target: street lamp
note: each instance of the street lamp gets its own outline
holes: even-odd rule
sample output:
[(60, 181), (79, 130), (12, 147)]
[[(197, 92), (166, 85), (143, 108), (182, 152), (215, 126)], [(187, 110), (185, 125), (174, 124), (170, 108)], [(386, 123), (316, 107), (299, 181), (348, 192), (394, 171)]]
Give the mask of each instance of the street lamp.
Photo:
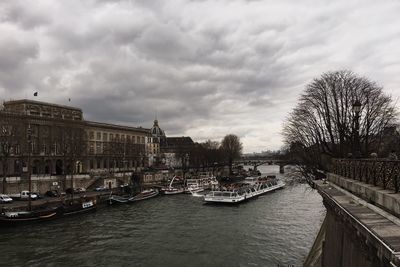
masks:
[(214, 178), (215, 176), (215, 169), (218, 163), (216, 162), (214, 162), (213, 165), (213, 174), (212, 172), (213, 176)]
[(356, 100), (353, 104), (353, 110), (355, 115), (354, 120), (354, 131), (353, 150), (353, 154), (356, 158), (360, 157), (360, 149), (359, 132), (359, 128), (360, 128), (359, 124), (361, 107), (362, 106), (361, 102), (357, 99)]
[(31, 159), (32, 141), (32, 131), (31, 126), (29, 123), (27, 130), (27, 135), (28, 153), (27, 165), (28, 179), (28, 188), (29, 192), (28, 201), (28, 209), (30, 212), (32, 208), (31, 203), (31, 193), (32, 189), (31, 174)]

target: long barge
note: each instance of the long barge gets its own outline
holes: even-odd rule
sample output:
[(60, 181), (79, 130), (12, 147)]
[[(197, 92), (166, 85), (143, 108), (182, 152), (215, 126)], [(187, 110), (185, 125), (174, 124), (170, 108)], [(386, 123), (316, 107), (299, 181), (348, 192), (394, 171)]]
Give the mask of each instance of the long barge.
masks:
[(262, 178), (250, 177), (245, 179), (245, 183), (236, 183), (229, 186), (229, 187), (218, 190), (214, 190), (204, 195), (204, 201), (207, 203), (217, 203), (234, 204), (239, 203), (263, 194), (274, 191), (278, 189), (282, 189), (285, 185), (285, 183), (274, 178)]

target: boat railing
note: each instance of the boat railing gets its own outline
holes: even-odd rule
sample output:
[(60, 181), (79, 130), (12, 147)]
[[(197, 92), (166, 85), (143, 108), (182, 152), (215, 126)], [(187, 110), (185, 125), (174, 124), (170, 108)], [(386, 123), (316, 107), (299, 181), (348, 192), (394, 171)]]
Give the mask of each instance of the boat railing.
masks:
[(237, 197), (241, 195), (243, 195), (236, 191), (212, 191), (207, 194), (207, 195), (215, 197)]

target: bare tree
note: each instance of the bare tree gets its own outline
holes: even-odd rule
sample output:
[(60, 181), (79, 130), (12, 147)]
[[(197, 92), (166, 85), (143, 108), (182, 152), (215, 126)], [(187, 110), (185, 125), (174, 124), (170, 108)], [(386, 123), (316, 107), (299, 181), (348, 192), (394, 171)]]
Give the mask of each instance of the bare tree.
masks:
[(11, 155), (13, 143), (14, 132), (9, 120), (6, 119), (3, 115), (2, 118), (0, 122), (0, 153), (1, 161), (3, 176), (3, 185), (2, 187), (3, 195), (6, 191), (6, 180), (8, 173), (9, 159)]
[(191, 166), (198, 169), (201, 168), (205, 168), (207, 164), (206, 161), (206, 153), (205, 149), (201, 143), (195, 143), (193, 147), (191, 149), (189, 153), (190, 156), (189, 161)]
[(243, 147), (241, 142), (240, 141), (239, 137), (233, 134), (229, 134), (224, 137), (221, 143), (221, 148), (229, 166), (229, 173), (232, 174), (232, 166), (234, 159), (238, 158), (241, 156)]
[[(333, 157), (343, 157), (354, 151), (354, 148), (357, 144), (360, 155), (365, 156), (372, 152), (377, 152), (383, 129), (394, 121), (396, 117), (396, 109), (392, 102), (391, 97), (384, 94), (380, 86), (364, 77), (360, 77), (350, 71), (342, 70), (323, 74), (320, 78), (312, 81), (306, 88), (297, 105), (290, 114), (283, 128), (283, 134), (285, 141), (289, 147), (294, 147), (299, 151), (298, 155), (305, 164), (309, 166), (313, 165), (314, 169), (319, 168), (324, 168), (325, 159)], [(361, 104), (360, 111), (356, 112), (353, 108), (356, 102)]]
[[(26, 133), (24, 126), (23, 128), (21, 117), (19, 117), (9, 113), (0, 111), (0, 158), (2, 170), (3, 177), (2, 190), (3, 193), (6, 193), (7, 182), (6, 177), (10, 174), (9, 167), (13, 159), (15, 159), (19, 162), (21, 153), (21, 149), (23, 149), (23, 143), (24, 133)], [(19, 170), (15, 169), (16, 166), (14, 165), (14, 172)]]
[[(87, 145), (86, 134), (82, 125), (75, 123), (70, 122), (58, 127), (55, 129), (54, 140), (57, 147), (56, 149), (63, 159), (63, 170), (62, 172), (64, 175), (69, 174), (71, 177), (71, 182), (70, 186), (73, 192), (73, 175), (77, 167), (77, 163), (81, 161), (84, 157), (86, 153)], [(66, 177), (65, 175), (64, 185), (66, 188)]]

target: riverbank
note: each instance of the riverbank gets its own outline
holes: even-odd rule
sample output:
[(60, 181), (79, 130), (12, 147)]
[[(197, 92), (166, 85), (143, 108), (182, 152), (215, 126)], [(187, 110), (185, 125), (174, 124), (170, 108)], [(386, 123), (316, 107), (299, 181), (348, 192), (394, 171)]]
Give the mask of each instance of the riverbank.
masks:
[[(47, 207), (56, 206), (60, 204), (64, 201), (72, 199), (68, 196), (63, 196), (61, 197), (43, 197), (43, 198), (31, 201), (31, 205), (33, 209), (40, 207), (46, 206)], [(74, 194), (74, 199), (78, 199), (86, 197), (96, 199), (96, 204), (101, 205), (106, 204), (110, 193), (109, 191), (105, 192), (89, 192), (77, 194)], [(27, 209), (28, 205), (28, 200), (16, 200), (11, 203), (5, 204), (0, 204), (0, 210), (22, 210)]]

